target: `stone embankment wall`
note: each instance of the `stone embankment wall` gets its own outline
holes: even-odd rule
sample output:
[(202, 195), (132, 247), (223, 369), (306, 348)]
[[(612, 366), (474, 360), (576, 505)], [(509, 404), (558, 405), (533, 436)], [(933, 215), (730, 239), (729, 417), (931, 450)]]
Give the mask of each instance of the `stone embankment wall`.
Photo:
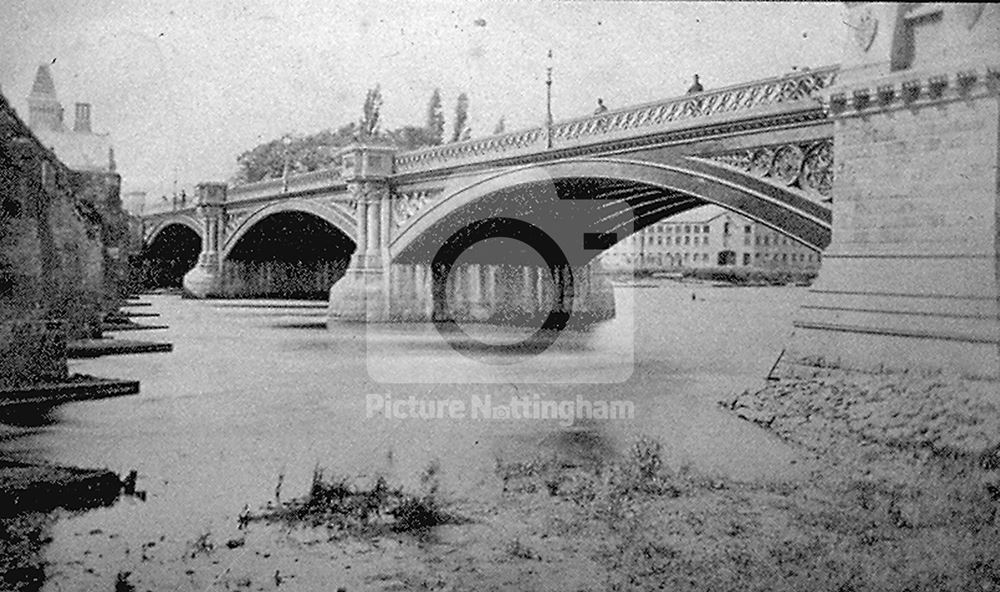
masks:
[(98, 336), (103, 316), (117, 308), (121, 300), (121, 281), (126, 271), (122, 249), (128, 240), (127, 220), (120, 203), (120, 177), (116, 174), (71, 171), (38, 141), (4, 97), (0, 96), (0, 324), (5, 325), (0, 333), (0, 383), (20, 376), (50, 375), (54, 370), (53, 360), (40, 353), (55, 351), (50, 345), (61, 342), (56, 333), (65, 332), (61, 339)]

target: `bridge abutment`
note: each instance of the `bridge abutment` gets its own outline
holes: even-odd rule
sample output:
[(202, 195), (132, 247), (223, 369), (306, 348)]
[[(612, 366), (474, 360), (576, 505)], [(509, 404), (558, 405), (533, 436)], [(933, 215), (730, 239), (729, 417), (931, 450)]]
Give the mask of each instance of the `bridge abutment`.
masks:
[(853, 26), (849, 45), (853, 48), (829, 97), (837, 165), (833, 194), (833, 235), (818, 279), (795, 321), (795, 334), (784, 360), (794, 365), (839, 367), (867, 371), (905, 369), (954, 370), (970, 377), (1000, 378), (1000, 261), (998, 149), (1000, 134), (1000, 13), (982, 5), (857, 5), (851, 7)]

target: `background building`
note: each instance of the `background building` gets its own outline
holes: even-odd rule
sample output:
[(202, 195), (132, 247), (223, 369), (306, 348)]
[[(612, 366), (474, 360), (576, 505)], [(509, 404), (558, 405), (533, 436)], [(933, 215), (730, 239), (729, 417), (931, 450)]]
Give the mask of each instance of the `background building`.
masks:
[(629, 269), (653, 271), (721, 267), (736, 267), (796, 271), (815, 271), (821, 266), (819, 253), (763, 225), (717, 206), (710, 205), (697, 208), (663, 220), (632, 235), (604, 253), (601, 257), (606, 270)]
[(54, 82), (47, 64), (43, 64), (38, 67), (32, 89), (27, 100), (29, 108), (28, 126), (42, 145), (52, 150), (62, 163), (71, 169), (79, 171), (104, 172), (115, 172), (114, 152), (109, 135), (96, 133), (92, 130), (91, 103), (75, 103), (73, 127), (69, 129), (64, 120), (64, 110), (57, 96)]

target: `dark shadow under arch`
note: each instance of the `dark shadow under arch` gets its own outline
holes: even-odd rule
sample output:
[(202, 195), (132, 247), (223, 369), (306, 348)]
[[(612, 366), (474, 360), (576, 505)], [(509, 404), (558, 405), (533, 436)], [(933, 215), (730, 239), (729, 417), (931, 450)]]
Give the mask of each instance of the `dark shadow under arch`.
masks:
[(343, 276), (355, 248), (354, 242), (335, 225), (309, 212), (286, 210), (267, 215), (245, 230), (230, 247), (223, 263), (225, 296), (247, 298), (293, 298), (325, 300), (332, 285)]
[(201, 249), (202, 240), (198, 233), (184, 223), (177, 222), (167, 224), (156, 232), (150, 241), (143, 248), (138, 260), (133, 266), (138, 277), (135, 281), (140, 289), (181, 288), (183, 275), (193, 268), (197, 262)]

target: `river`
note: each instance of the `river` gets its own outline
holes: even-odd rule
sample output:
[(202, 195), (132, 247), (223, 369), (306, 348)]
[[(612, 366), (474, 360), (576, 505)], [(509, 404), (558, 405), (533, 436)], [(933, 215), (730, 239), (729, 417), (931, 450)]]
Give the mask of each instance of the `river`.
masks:
[[(490, 383), (476, 385), (476, 364), (466, 367), (432, 327), (340, 325), (327, 330), (323, 303), (276, 301), (197, 301), (168, 296), (144, 296), (164, 330), (122, 334), (174, 343), (173, 353), (124, 356), (71, 362), (71, 372), (141, 380), (140, 395), (62, 405), (37, 421), (5, 428), (0, 447), (5, 455), (30, 460), (139, 472), (138, 488), (147, 492), (146, 501), (128, 498), (112, 507), (60, 518), (51, 529), (47, 590), (79, 589), (86, 580), (99, 588), (93, 568), (142, 570), (137, 550), (152, 541), (179, 554), (201, 532), (230, 532), (245, 504), (254, 509), (273, 499), (280, 475), (284, 498), (304, 494), (315, 466), (344, 475), (382, 474), (407, 485), (435, 458), (441, 463), (444, 495), (458, 499), (494, 494), (496, 459), (513, 460), (554, 453), (591, 458), (615, 455), (641, 434), (660, 439), (670, 464), (686, 463), (736, 479), (786, 476), (801, 469), (797, 453), (765, 432), (720, 410), (715, 402), (732, 392), (761, 384), (788, 336), (804, 288), (725, 288), (663, 282), (651, 287), (618, 287), (619, 317), (586, 333), (566, 334), (539, 363), (490, 366)], [(571, 428), (558, 420), (445, 418), (427, 419), (368, 417), (372, 397), (458, 400), (471, 405), (475, 396), (503, 403), (515, 394), (558, 400), (621, 400), (635, 406), (632, 419), (579, 420)], [(435, 383), (435, 368), (448, 370), (449, 384)]]

